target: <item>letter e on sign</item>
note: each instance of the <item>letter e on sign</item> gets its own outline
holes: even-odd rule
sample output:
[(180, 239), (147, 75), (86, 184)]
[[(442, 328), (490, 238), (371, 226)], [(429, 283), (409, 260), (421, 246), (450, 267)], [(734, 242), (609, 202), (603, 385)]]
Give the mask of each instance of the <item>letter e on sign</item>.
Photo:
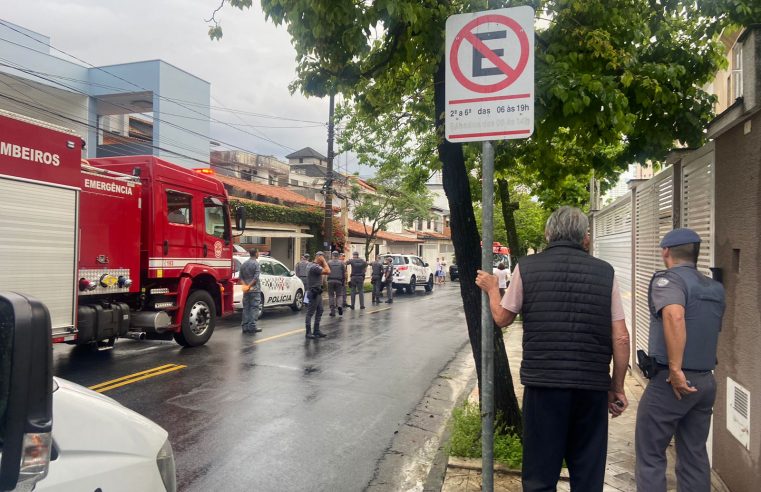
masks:
[(451, 142), (459, 142), (527, 138), (534, 132), (534, 9), (526, 6), (450, 16), (446, 24), (446, 112), (445, 116), (446, 138)]

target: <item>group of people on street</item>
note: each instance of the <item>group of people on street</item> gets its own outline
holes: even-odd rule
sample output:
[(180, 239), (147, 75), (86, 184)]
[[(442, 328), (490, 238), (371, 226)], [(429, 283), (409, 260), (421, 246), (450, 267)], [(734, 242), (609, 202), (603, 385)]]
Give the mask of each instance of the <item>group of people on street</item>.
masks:
[[(387, 303), (393, 303), (393, 265), (391, 256), (386, 257), (384, 262), (382, 255), (377, 255), (374, 261), (369, 264), (354, 251), (351, 259), (347, 261), (344, 253), (332, 251), (330, 260), (326, 260), (324, 252), (318, 251), (313, 262), (310, 262), (310, 256), (307, 252), (295, 266), (295, 274), (302, 281), (305, 290), (304, 301), (307, 307), (305, 326), (307, 339), (318, 339), (326, 336), (320, 329), (320, 323), (324, 312), (322, 294), (327, 285), (329, 316), (343, 316), (344, 309), (348, 308), (354, 310), (359, 300), (359, 310), (365, 310), (364, 283), (368, 266), (371, 268), (372, 304), (379, 304), (383, 289), (386, 289)], [(249, 260), (242, 265), (239, 276), (243, 291), (242, 333), (251, 333), (262, 332), (257, 326), (256, 314), (261, 301), (259, 280), (260, 270), (257, 249), (251, 249)], [(347, 281), (351, 294), (351, 304), (347, 303)]]
[(445, 258), (436, 258), (436, 272), (435, 270), (436, 283), (440, 285), (444, 284), (446, 280), (446, 265)]
[[(608, 416), (618, 417), (629, 407), (623, 383), (629, 363), (630, 342), (614, 268), (604, 261), (589, 255), (589, 219), (578, 208), (560, 207), (547, 220), (545, 234), (548, 245), (543, 252), (521, 258), (503, 292), (496, 276), (479, 270), (475, 284), (488, 294), (490, 309), (497, 326), (508, 326), (520, 313), (523, 321), (523, 357), (519, 375), (524, 386), (523, 409), (523, 458), (522, 475), (523, 491), (555, 491), (563, 461), (567, 463), (572, 491), (603, 491), (607, 452)], [(644, 492), (666, 492), (666, 451), (673, 437), (676, 441), (678, 490), (701, 492), (711, 491), (710, 467), (706, 447), (716, 389), (712, 371), (716, 364), (716, 349), (725, 303), (723, 285), (701, 273), (696, 267), (701, 239), (693, 230), (681, 228), (668, 232), (660, 243), (665, 270), (654, 273), (649, 290), (650, 325), (649, 354), (638, 353), (639, 364), (649, 382), (637, 409), (635, 439), (637, 489)]]

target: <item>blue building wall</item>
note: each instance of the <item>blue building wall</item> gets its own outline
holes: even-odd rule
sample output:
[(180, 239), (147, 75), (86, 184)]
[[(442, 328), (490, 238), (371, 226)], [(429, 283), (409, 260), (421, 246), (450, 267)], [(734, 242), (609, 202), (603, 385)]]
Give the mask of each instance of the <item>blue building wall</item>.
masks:
[[(12, 24), (10, 28), (0, 23), (0, 50), (3, 60), (0, 67), (0, 107), (29, 116), (72, 128), (83, 136), (87, 142), (87, 157), (95, 157), (98, 153), (98, 118), (104, 114), (123, 114), (153, 111), (153, 142), (145, 144), (132, 143), (100, 150), (101, 155), (117, 153), (122, 150), (133, 154), (146, 151), (186, 167), (203, 167), (209, 160), (210, 104), (210, 83), (161, 60), (153, 60), (91, 68), (60, 58), (50, 46), (50, 39), (46, 36)], [(145, 106), (144, 101), (150, 101), (150, 107)]]

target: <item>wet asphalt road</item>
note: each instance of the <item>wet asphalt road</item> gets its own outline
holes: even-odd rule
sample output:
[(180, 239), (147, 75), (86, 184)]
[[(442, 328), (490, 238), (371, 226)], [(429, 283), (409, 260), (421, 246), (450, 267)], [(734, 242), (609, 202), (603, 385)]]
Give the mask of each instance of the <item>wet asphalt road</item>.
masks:
[(58, 344), (54, 349), (55, 375), (89, 386), (168, 364), (182, 365), (186, 367), (108, 390), (103, 393), (160, 424), (169, 432), (176, 459), (179, 491), (361, 491), (375, 478), (378, 463), (388, 449), (395, 432), (404, 423), (440, 371), (468, 343), (458, 284), (448, 283), (428, 294), (419, 289), (413, 296), (399, 295), (392, 305), (371, 306), (367, 294), (367, 309), (346, 312), (342, 319), (323, 316), (322, 329), (329, 337), (319, 340), (304, 340), (304, 315), (283, 307), (267, 311), (258, 323), (264, 332), (245, 336), (240, 333), (240, 315), (220, 321), (211, 340), (204, 346), (185, 350), (172, 341), (119, 341), (113, 352), (95, 353)]

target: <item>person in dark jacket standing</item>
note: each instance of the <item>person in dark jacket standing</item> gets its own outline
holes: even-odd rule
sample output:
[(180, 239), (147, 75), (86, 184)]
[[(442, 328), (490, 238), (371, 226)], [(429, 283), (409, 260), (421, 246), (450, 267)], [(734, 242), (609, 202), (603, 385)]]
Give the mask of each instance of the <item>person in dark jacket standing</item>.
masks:
[[(344, 310), (348, 307), (347, 299), (349, 279), (348, 274), (348, 268), (344, 268), (345, 275), (342, 292), (342, 306)], [(339, 260), (345, 265), (346, 261), (346, 257), (345, 253), (341, 252), (339, 256)]]
[(353, 310), (356, 306), (356, 295), (359, 294), (360, 309), (365, 309), (364, 300), (364, 281), (367, 267), (367, 263), (364, 259), (360, 258), (358, 252), (354, 251), (352, 254), (352, 259), (346, 262), (346, 265), (351, 266), (350, 278), (351, 296), (351, 303), (349, 307)]
[(649, 356), (653, 363), (648, 365), (650, 379), (637, 410), (635, 441), (636, 458), (635, 475), (638, 491), (665, 492), (667, 488), (666, 473), (666, 449), (675, 436), (677, 461), (676, 472), (678, 490), (694, 492), (711, 492), (711, 469), (706, 448), (716, 390), (716, 385), (712, 371), (715, 367), (718, 339), (725, 307), (725, 293), (722, 285), (704, 275), (696, 269), (701, 239), (692, 229), (681, 228), (670, 231), (661, 240), (662, 257), (667, 270), (656, 272), (651, 280), (648, 297), (650, 311)]
[[(490, 308), (496, 324), (501, 327), (511, 324), (518, 312), (523, 316), (523, 357), (520, 374), (524, 389), (523, 412), (524, 421), (522, 478), (524, 491), (547, 491), (556, 489), (563, 460), (567, 462), (572, 490), (594, 492), (603, 490), (607, 448), (608, 412), (617, 418), (628, 406), (623, 386), (629, 358), (629, 337), (624, 318), (623, 308), (612, 266), (584, 252), (589, 243), (587, 217), (578, 208), (562, 207), (549, 216), (545, 230), (548, 246), (544, 252), (522, 258), (516, 267), (504, 298), (500, 296), (497, 278), (490, 273), (479, 271), (476, 284), (489, 295)], [(613, 378), (609, 372), (612, 355), (613, 359)]]
[[(323, 275), (328, 275), (330, 270), (322, 252), (315, 253), (315, 262), (307, 265), (307, 282), (306, 286), (307, 292), (308, 307), (306, 317), (306, 333), (305, 337), (309, 339), (315, 339), (327, 336), (320, 331), (320, 323), (323, 311), (323, 301), (322, 297), (323, 287)], [(312, 333), (311, 322), (314, 315), (314, 330)]]
[(337, 308), (339, 316), (343, 314), (344, 293), (346, 276), (346, 265), (340, 260), (338, 251), (331, 252), (331, 260), (327, 262), (330, 269), (327, 279), (328, 283), (328, 296), (330, 311), (329, 316), (334, 317)]
[(371, 270), (371, 283), (373, 287), (372, 294), (372, 304), (380, 303), (380, 292), (382, 284), (383, 265), (381, 259), (380, 255), (376, 255), (375, 260), (370, 264)]
[(393, 258), (389, 256), (385, 258), (385, 263), (383, 268), (382, 285), (386, 288), (387, 294), (387, 298), (386, 303), (393, 304)]

